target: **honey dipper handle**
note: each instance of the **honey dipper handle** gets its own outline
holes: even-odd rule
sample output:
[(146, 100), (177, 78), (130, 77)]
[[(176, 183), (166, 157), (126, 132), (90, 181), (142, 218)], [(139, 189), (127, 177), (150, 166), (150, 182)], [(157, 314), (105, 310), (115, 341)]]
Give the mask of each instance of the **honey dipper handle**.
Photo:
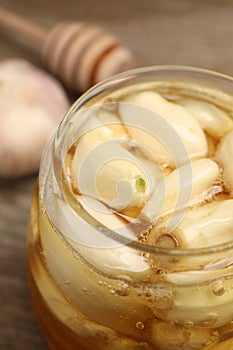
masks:
[(39, 49), (40, 49), (46, 39), (47, 35), (47, 31), (31, 22), (27, 20), (20, 16), (16, 15), (10, 11), (5, 9), (0, 6), (0, 26), (5, 32), (9, 31), (11, 33), (21, 37), (23, 36), (23, 38), (39, 47)]

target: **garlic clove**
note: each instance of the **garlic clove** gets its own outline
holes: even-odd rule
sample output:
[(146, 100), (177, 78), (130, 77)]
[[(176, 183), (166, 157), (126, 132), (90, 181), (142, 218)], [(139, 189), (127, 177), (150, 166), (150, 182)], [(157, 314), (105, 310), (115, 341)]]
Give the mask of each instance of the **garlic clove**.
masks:
[(168, 314), (167, 317), (170, 321), (174, 321), (182, 323), (189, 322), (199, 326), (210, 327), (217, 327), (226, 324), (232, 320), (233, 312), (231, 307), (233, 300), (233, 296), (231, 292), (233, 285), (230, 277), (232, 274), (232, 267), (223, 273), (223, 270), (215, 271), (193, 271), (174, 273), (170, 273), (166, 275), (166, 281), (174, 285), (175, 291), (172, 301), (173, 305)]
[[(171, 232), (170, 235), (176, 241), (179, 248), (193, 249), (204, 248), (229, 242), (233, 239), (233, 199), (217, 201), (207, 204), (205, 204), (200, 207), (188, 210), (178, 228)], [(167, 239), (167, 231), (166, 222), (155, 227), (150, 233), (149, 242), (155, 245), (157, 241), (162, 245), (163, 239)]]
[(232, 131), (227, 134), (224, 137), (220, 142), (217, 148), (215, 155), (215, 157), (223, 167), (223, 177), (228, 187), (229, 187), (232, 193), (233, 189), (233, 165), (232, 161), (233, 157), (233, 131)]
[[(208, 148), (206, 139), (203, 131), (198, 123), (189, 111), (182, 107), (165, 99), (157, 93), (150, 91), (145, 92), (141, 92), (126, 98), (119, 106), (120, 116), (131, 136), (137, 141), (143, 145), (162, 163), (168, 164), (174, 168), (174, 157), (173, 152), (175, 148), (185, 148), (188, 155), (183, 152), (182, 156), (177, 157), (175, 161), (178, 165), (182, 164), (189, 159), (198, 159), (207, 155)], [(172, 144), (173, 139), (180, 138), (183, 144), (177, 142), (176, 147)], [(134, 107), (140, 106), (139, 109)]]
[(82, 258), (84, 259), (96, 269), (107, 275), (112, 276), (128, 276), (132, 278), (137, 281), (140, 280), (145, 280), (149, 279), (151, 272), (150, 265), (142, 255), (133, 248), (127, 246), (123, 246), (118, 248), (105, 249), (81, 246), (76, 246), (73, 244), (79, 253)]
[[(137, 240), (130, 226), (115, 213), (114, 213), (105, 205), (99, 201), (82, 195), (78, 197), (78, 201), (87, 213), (100, 223), (94, 222), (90, 225), (86, 222), (74, 211), (69, 209), (60, 199), (54, 210), (54, 217), (56, 224), (64, 234), (66, 240), (74, 249), (78, 254), (96, 269), (105, 274), (113, 276), (126, 275), (132, 277), (137, 280), (144, 280), (149, 278), (150, 274), (150, 265), (146, 257), (143, 256), (139, 250), (132, 248), (127, 244)], [(115, 234), (113, 237), (108, 230), (113, 230)], [(75, 229), (79, 226), (79, 230)]]
[[(233, 296), (231, 292), (233, 285), (231, 276), (233, 272), (233, 263), (232, 256), (226, 254), (218, 256), (216, 251), (214, 265), (213, 262), (213, 254), (209, 254), (212, 260), (208, 265), (208, 254), (205, 262), (201, 255), (180, 257), (173, 266), (173, 271), (171, 273), (172, 263), (169, 264), (170, 272), (165, 275), (165, 280), (174, 286), (175, 290), (173, 300), (173, 306), (169, 312), (168, 320), (174, 320), (182, 323), (188, 321), (200, 326), (213, 327), (221, 326), (231, 321), (233, 316), (231, 305), (233, 301)], [(222, 201), (218, 201), (204, 205), (187, 213), (177, 232), (179, 233), (180, 239), (184, 241), (185, 248), (201, 248), (232, 241), (233, 221), (232, 217), (233, 205), (233, 200), (229, 199)], [(194, 270), (185, 271), (193, 265)], [(191, 297), (192, 303), (189, 302)], [(177, 272), (180, 268), (182, 270)]]
[[(114, 136), (117, 136), (119, 131), (121, 137), (121, 130), (114, 133), (113, 129), (98, 122), (98, 127), (89, 130), (81, 136), (76, 148), (71, 165), (71, 174), (73, 185), (81, 194), (90, 196), (103, 202), (112, 208), (130, 216), (135, 217), (144, 205), (154, 189), (155, 180), (151, 170), (142, 163), (121, 145)], [(95, 117), (92, 120), (93, 123)]]
[[(176, 169), (159, 182), (156, 187), (154, 192), (141, 212), (140, 216), (141, 220), (146, 221), (153, 224), (159, 217), (180, 211), (184, 213), (187, 208), (192, 205), (192, 201), (209, 188), (218, 177), (220, 172), (217, 163), (212, 160), (205, 158), (184, 165)], [(178, 223), (175, 219), (174, 225), (177, 226)], [(175, 228), (170, 226), (169, 230), (173, 230)]]
[(214, 138), (216, 140), (218, 140), (225, 135), (229, 131), (233, 130), (233, 120), (224, 112), (217, 107), (205, 101), (200, 101), (193, 99), (186, 98), (178, 101), (177, 103), (182, 106), (190, 112), (195, 117), (207, 134)]
[(7, 177), (13, 177), (25, 175), (37, 171), (42, 151), (51, 134), (57, 127), (69, 105), (68, 99), (61, 85), (51, 76), (47, 73), (35, 67), (30, 63), (22, 59), (11, 59), (0, 62), (0, 103), (1, 125), (0, 173), (0, 176)]

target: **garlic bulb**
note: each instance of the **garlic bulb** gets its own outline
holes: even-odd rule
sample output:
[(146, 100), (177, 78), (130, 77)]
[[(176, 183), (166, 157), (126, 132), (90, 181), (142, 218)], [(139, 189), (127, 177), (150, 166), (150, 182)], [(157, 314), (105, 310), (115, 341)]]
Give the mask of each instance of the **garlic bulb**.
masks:
[(0, 104), (1, 126), (0, 171), (0, 176), (5, 177), (13, 177), (25, 175), (34, 172), (38, 170), (41, 154), (46, 142), (58, 125), (67, 110), (69, 103), (68, 99), (60, 83), (47, 73), (35, 67), (30, 63), (22, 59), (12, 59), (0, 62)]

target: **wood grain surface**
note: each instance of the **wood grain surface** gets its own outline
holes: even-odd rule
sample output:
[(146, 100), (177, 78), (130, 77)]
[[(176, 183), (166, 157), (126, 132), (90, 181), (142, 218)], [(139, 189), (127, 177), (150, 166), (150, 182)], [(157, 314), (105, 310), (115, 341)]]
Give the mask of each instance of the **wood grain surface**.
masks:
[[(57, 22), (65, 19), (89, 21), (102, 26), (118, 36), (135, 54), (138, 66), (148, 65), (173, 64), (197, 66), (211, 69), (233, 75), (233, 0), (172, 0), (168, 1), (144, 0), (121, 0), (117, 1), (107, 0), (51, 0), (45, 1), (23, 0), (0, 0), (0, 5), (5, 7), (47, 28), (51, 28)], [(26, 230), (32, 193), (36, 177), (32, 176), (26, 178), (14, 180), (0, 180), (0, 350), (46, 350), (47, 348), (43, 340), (31, 306), (27, 283), (25, 262), (26, 252)], [(32, 51), (19, 37), (14, 38), (0, 31), (0, 60), (11, 57), (23, 57), (30, 60), (38, 66), (42, 66), (40, 57), (36, 51)]]

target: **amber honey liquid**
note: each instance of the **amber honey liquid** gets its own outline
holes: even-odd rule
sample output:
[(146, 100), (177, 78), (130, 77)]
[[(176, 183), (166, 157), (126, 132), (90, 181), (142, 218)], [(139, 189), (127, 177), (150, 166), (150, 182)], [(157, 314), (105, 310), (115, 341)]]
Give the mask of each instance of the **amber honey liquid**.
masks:
[[(40, 221), (38, 209), (38, 196), (36, 192), (33, 201), (33, 205), (28, 238), (28, 275), (34, 307), (40, 321), (44, 335), (51, 349), (62, 350), (69, 350), (77, 348), (85, 350), (98, 349), (142, 349), (150, 349), (143, 340), (146, 338), (146, 331), (141, 342), (138, 336), (143, 330), (140, 322), (136, 326), (136, 322), (133, 326), (136, 337), (126, 337), (122, 332), (116, 332), (105, 326), (100, 324), (83, 313), (68, 299), (65, 296), (53, 279), (46, 263), (45, 253), (42, 248), (40, 240), (39, 223)], [(85, 296), (89, 294), (91, 299), (95, 296), (95, 289), (89, 290), (84, 285), (79, 287), (81, 292), (84, 296), (80, 303), (85, 305)], [(107, 289), (110, 296), (113, 296), (113, 290), (109, 288), (110, 284), (107, 285), (106, 279), (102, 276), (97, 276), (100, 278), (96, 281), (96, 285)], [(122, 324), (122, 329), (127, 326), (130, 313), (135, 312), (129, 303), (129, 311), (123, 315), (119, 316), (119, 320)], [(128, 294), (127, 287), (123, 283), (123, 288), (118, 284), (118, 292), (121, 297)], [(108, 320), (112, 318), (111, 310), (108, 305), (104, 318)], [(44, 213), (45, 217), (41, 219), (46, 221), (48, 231), (51, 231), (51, 226)], [(64, 279), (63, 284), (69, 288), (70, 281)], [(93, 311), (97, 318), (101, 319), (103, 315), (97, 314), (94, 309)], [(92, 308), (90, 303), (86, 301), (88, 310)], [(118, 344), (118, 339), (121, 339), (122, 344)], [(78, 257), (71, 258), (76, 262)], [(112, 309), (120, 307), (116, 304)]]
[[(144, 323), (140, 321), (134, 323), (135, 331), (135, 337), (131, 336), (127, 336), (122, 332), (116, 332), (92, 320), (78, 309), (70, 300), (66, 298), (54, 281), (48, 269), (40, 243), (38, 227), (38, 197), (35, 193), (32, 215), (32, 220), (29, 229), (28, 268), (28, 273), (31, 292), (34, 307), (39, 319), (43, 333), (49, 346), (53, 350), (71, 350), (75, 349), (86, 350), (98, 349), (103, 350), (108, 349), (131, 350), (162, 349), (155, 346), (150, 346), (146, 339), (150, 339), (150, 331), (148, 328), (148, 322)], [(233, 335), (233, 324), (231, 322), (220, 328), (208, 328), (207, 334), (208, 342), (214, 341), (216, 347), (205, 347), (201, 346), (200, 349), (229, 350), (233, 347), (233, 342), (231, 338)], [(179, 325), (176, 332), (174, 328), (174, 345), (176, 342), (176, 336), (180, 337), (180, 332), (189, 338), (189, 331), (194, 332), (190, 326), (183, 327)], [(132, 310), (129, 305), (129, 313), (124, 315), (125, 319), (124, 324), (127, 332), (127, 321), (130, 317)], [(160, 312), (166, 312), (166, 300), (161, 300), (161, 308)], [(125, 298), (129, 292), (123, 289), (119, 292)], [(105, 311), (110, 319), (112, 316), (111, 309)], [(81, 287), (82, 292), (86, 295), (87, 291)], [(144, 294), (149, 293), (149, 289), (144, 289)], [(185, 349), (193, 349), (186, 345)], [(122, 317), (119, 317), (118, 321), (122, 321)], [(189, 292), (194, 292), (195, 287)], [(201, 334), (206, 332), (201, 330)], [(163, 310), (164, 304), (165, 302), (165, 309)], [(123, 295), (125, 291), (126, 296)]]
[[(223, 274), (224, 278), (220, 280), (215, 277), (204, 282), (192, 285), (169, 286), (164, 279), (163, 271), (156, 271), (153, 267), (138, 274), (125, 274), (119, 269), (119, 273), (104, 273), (83, 259), (82, 254), (72, 248), (56, 230), (48, 218), (43, 201), (38, 197), (38, 188), (34, 196), (28, 238), (28, 266), (30, 286), (34, 305), (47, 341), (51, 349), (62, 350), (80, 349), (85, 350), (190, 350), (228, 350), (233, 349), (233, 324), (229, 317), (225, 324), (218, 325), (218, 316), (217, 312), (222, 306), (227, 314), (233, 298), (233, 272), (231, 267)], [(174, 317), (168, 317), (173, 307), (172, 300), (180, 295), (188, 299), (181, 312), (187, 313), (187, 322), (176, 321)], [(189, 303), (190, 309), (208, 316), (200, 322), (189, 322)], [(209, 296), (216, 302), (217, 308), (212, 310), (208, 300)], [(226, 192), (219, 196), (227, 196)], [(225, 301), (221, 303), (223, 296)], [(192, 310), (190, 315), (192, 319)]]

